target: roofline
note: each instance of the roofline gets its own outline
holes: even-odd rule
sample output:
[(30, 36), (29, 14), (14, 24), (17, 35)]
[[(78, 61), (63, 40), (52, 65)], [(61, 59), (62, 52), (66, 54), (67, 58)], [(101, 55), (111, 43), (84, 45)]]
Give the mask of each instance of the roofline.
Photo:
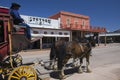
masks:
[(89, 19), (89, 16), (78, 14), (76, 14), (71, 12), (62, 11), (58, 12), (55, 14), (48, 17), (51, 17), (55, 15), (61, 14), (73, 16), (78, 17)]
[(89, 18), (89, 16), (78, 14), (70, 12), (62, 11), (59, 12), (62, 14), (63, 14), (72, 16), (85, 18)]
[(10, 9), (8, 7), (0, 6), (0, 8)]

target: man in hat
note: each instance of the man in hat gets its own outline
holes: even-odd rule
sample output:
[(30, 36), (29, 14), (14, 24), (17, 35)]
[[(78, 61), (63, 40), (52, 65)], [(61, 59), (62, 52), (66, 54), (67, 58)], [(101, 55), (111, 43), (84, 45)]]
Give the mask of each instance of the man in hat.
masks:
[(25, 26), (26, 30), (26, 37), (29, 39), (31, 39), (30, 29), (29, 25), (27, 25), (21, 17), (18, 11), (21, 6), (20, 5), (16, 3), (12, 3), (11, 7), (10, 8), (10, 14), (13, 18), (13, 23), (16, 25)]
[(12, 3), (11, 7), (10, 8), (10, 14), (13, 18), (13, 20), (14, 24), (18, 25), (19, 23), (23, 23), (24, 21), (19, 14), (19, 12), (18, 11), (21, 6), (20, 5), (16, 3)]

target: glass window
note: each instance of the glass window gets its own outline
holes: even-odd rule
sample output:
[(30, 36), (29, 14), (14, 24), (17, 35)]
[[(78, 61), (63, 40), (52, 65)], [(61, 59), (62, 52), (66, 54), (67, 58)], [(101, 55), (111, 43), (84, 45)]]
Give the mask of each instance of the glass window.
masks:
[(43, 45), (41, 46), (44, 48), (50, 48), (53, 42), (55, 41), (55, 37), (43, 37), (42, 40)]
[(0, 43), (4, 42), (4, 25), (2, 20), (0, 20)]
[(74, 22), (75, 26), (78, 26), (78, 19), (76, 17)]
[(70, 26), (70, 20), (69, 17), (66, 21), (67, 26)]
[(82, 21), (82, 25), (84, 28), (85, 25), (85, 21), (83, 19)]

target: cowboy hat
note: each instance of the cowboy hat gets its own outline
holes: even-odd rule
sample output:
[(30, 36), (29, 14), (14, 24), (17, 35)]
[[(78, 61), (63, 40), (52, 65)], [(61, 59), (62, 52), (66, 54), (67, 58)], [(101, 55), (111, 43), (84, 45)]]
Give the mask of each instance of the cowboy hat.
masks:
[(10, 8), (17, 7), (22, 7), (20, 5), (16, 3), (12, 3)]

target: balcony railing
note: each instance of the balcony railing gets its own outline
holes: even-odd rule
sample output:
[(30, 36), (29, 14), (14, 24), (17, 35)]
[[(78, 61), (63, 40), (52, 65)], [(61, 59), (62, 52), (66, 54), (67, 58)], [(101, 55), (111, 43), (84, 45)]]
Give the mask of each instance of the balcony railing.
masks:
[(95, 27), (89, 26), (85, 26), (78, 24), (70, 24), (69, 26), (65, 24), (62, 24), (60, 25), (61, 29), (65, 29), (69, 30), (67, 29), (71, 30), (75, 30), (86, 31), (93, 32), (97, 32), (101, 33), (102, 32), (106, 32), (106, 29), (102, 27), (103, 28), (99, 27)]

